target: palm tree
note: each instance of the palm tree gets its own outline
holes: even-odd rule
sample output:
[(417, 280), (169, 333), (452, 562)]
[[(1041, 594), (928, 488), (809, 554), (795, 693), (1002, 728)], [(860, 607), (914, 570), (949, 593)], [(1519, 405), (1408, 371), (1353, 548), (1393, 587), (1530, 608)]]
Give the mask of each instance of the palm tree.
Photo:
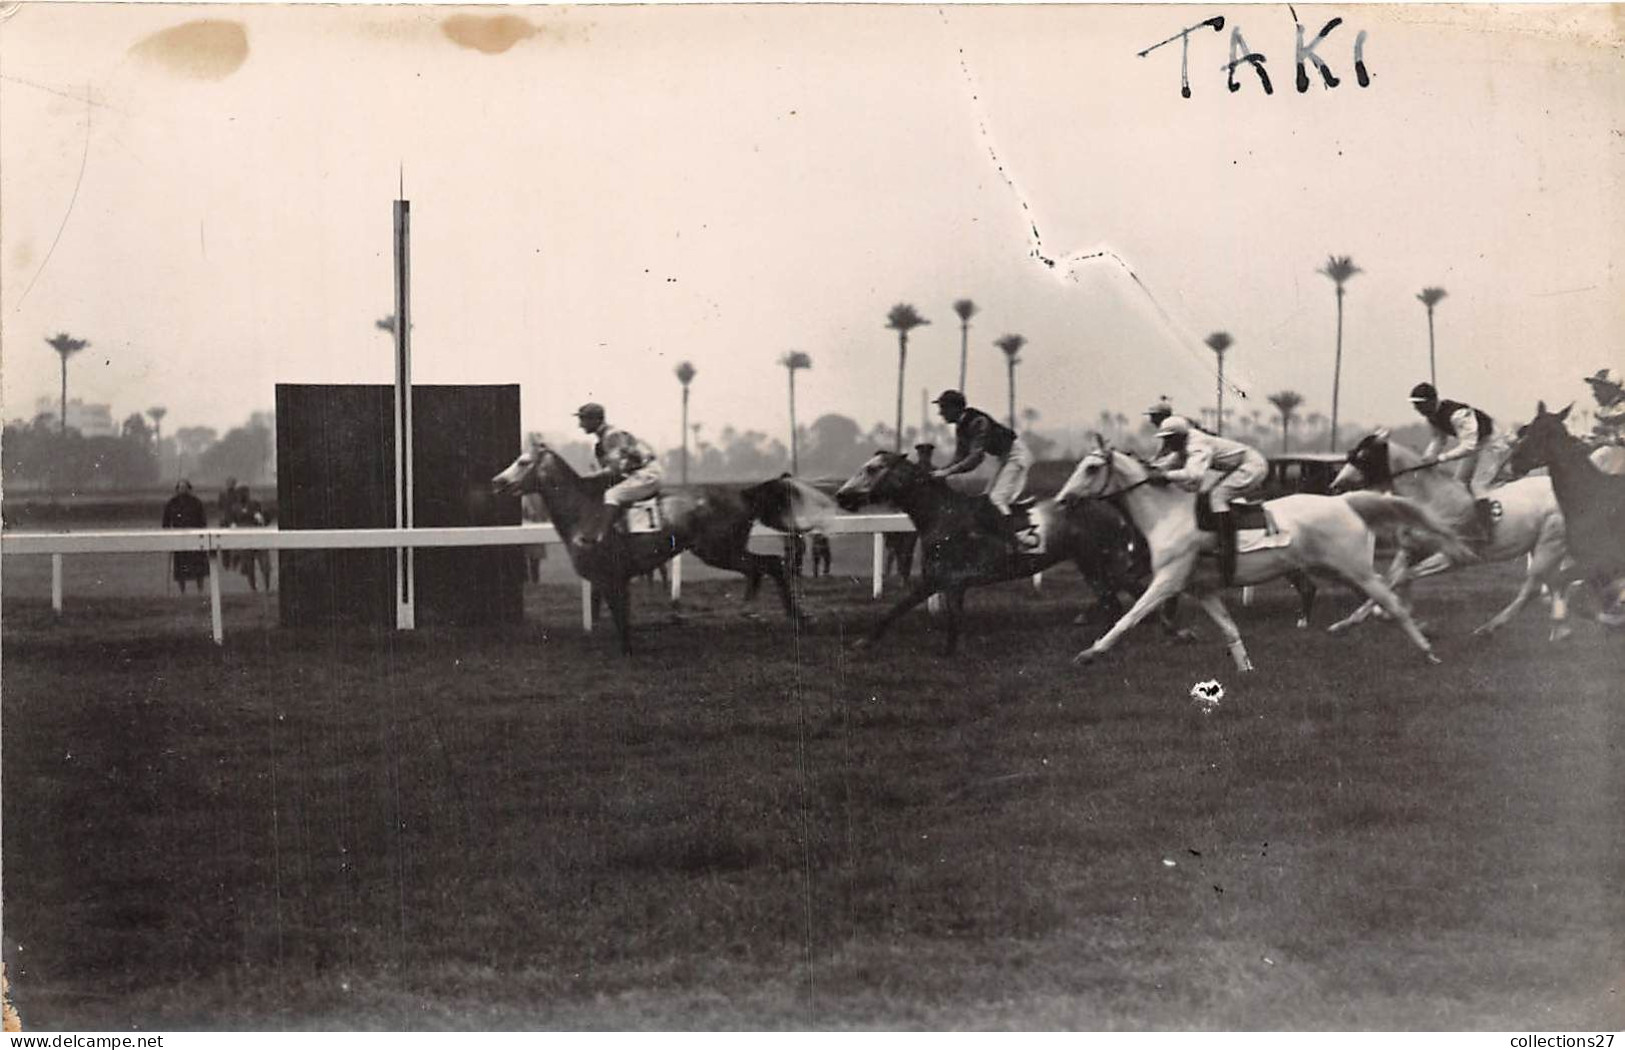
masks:
[(155, 406), (147, 409), (147, 415), (153, 419), (154, 425), (154, 442), (155, 446), (161, 443), (161, 424), (163, 419), (167, 414), (167, 408), (163, 406)]
[(898, 302), (888, 313), (887, 328), (898, 332), (899, 348), (899, 367), (896, 406), (896, 417), (895, 452), (900, 454), (902, 450), (903, 426), (903, 403), (908, 333), (914, 328), (931, 323), (918, 313), (912, 305)]
[(953, 309), (960, 319), (962, 332), (962, 346), (958, 388), (961, 393), (965, 392), (967, 379), (968, 339), (969, 320), (979, 311), (976, 305), (971, 299), (961, 299), (954, 302)]
[(686, 485), (688, 481), (689, 462), (688, 447), (688, 421), (689, 387), (697, 372), (693, 365), (685, 360), (675, 368), (675, 374), (681, 384), (682, 442), (681, 483)]
[(67, 378), (66, 368), (69, 357), (91, 345), (87, 340), (75, 339), (66, 333), (60, 333), (46, 340), (59, 355), (61, 360), (61, 408), (59, 431), (64, 434), (66, 430)]
[(1218, 365), (1217, 382), (1216, 432), (1222, 436), (1224, 419), (1223, 397), (1224, 355), (1233, 344), (1233, 338), (1225, 331), (1216, 331), (1206, 337), (1205, 343), (1216, 354)]
[(1303, 402), (1303, 396), (1291, 390), (1284, 390), (1269, 396), (1268, 400), (1274, 405), (1280, 414), (1283, 438), (1282, 443), (1282, 454), (1289, 452), (1289, 436), (1291, 421), (1297, 409)]
[(797, 370), (810, 369), (813, 363), (809, 355), (800, 351), (792, 351), (781, 357), (778, 362), (787, 369), (789, 384), (790, 446), (791, 454), (791, 474), (798, 474), (798, 447), (795, 408), (795, 375)]
[(1019, 363), (1018, 354), (1027, 342), (1024, 336), (1017, 334), (1007, 334), (994, 341), (995, 345), (1005, 353), (1007, 360), (1009, 407), (1009, 425), (1013, 431), (1016, 425), (1015, 400), (1015, 365)]
[(1437, 303), (1446, 297), (1447, 293), (1445, 289), (1438, 287), (1427, 287), (1416, 298), (1423, 303), (1427, 311), (1429, 338), (1429, 352), (1430, 382), (1437, 390), (1437, 380), (1435, 363), (1434, 340), (1434, 308)]
[(1340, 395), (1340, 378), (1343, 325), (1343, 302), (1346, 282), (1361, 271), (1352, 261), (1351, 256), (1328, 256), (1328, 262), (1318, 271), (1334, 281), (1336, 288), (1337, 310), (1337, 332), (1329, 450), (1335, 451), (1337, 447), (1337, 427)]

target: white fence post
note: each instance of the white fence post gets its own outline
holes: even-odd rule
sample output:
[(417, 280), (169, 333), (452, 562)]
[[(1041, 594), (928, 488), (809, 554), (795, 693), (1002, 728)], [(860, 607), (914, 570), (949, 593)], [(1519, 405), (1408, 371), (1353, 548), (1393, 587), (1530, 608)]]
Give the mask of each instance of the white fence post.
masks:
[(682, 586), (682, 570), (683, 558), (680, 551), (670, 562), (670, 598), (673, 603), (680, 601)]
[(1033, 589), (1037, 592), (1042, 590), (1043, 578), (1043, 572), (1038, 572), (1031, 577)]
[(1254, 599), (1254, 586), (1244, 586), (1242, 589), (1242, 605), (1245, 607), (1252, 607)]
[(592, 604), (592, 584), (584, 578), (581, 582), (581, 610), (583, 630), (589, 633), (593, 630)]
[(884, 556), (884, 534), (880, 532), (874, 532), (873, 537), (872, 597), (877, 600), (882, 596), (883, 590)]
[(61, 616), (63, 609), (63, 556), (59, 554), (51, 554), (52, 572), (52, 606), (54, 614)]
[(220, 555), (219, 550), (211, 547), (208, 553), (211, 609), (211, 620), (212, 636), (216, 645), (223, 645), (223, 625), (220, 588)]

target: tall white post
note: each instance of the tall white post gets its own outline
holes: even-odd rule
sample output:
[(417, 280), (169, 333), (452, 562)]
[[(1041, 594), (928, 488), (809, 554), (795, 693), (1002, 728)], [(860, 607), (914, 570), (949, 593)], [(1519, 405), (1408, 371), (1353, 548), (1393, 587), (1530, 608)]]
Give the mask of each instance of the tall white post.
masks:
[[(397, 199), (393, 208), (395, 306), (395, 395), (394, 400), (396, 499), (396, 529), (413, 528), (413, 448), (409, 273), (410, 201)], [(395, 586), (397, 630), (415, 629), (415, 578), (412, 548), (401, 547), (397, 549), (397, 577)]]
[(881, 597), (883, 590), (884, 556), (884, 534), (876, 531), (873, 535), (872, 588), (872, 597), (877, 600)]
[(682, 586), (682, 570), (683, 558), (681, 552), (670, 561), (670, 598), (673, 603), (680, 601)]
[(59, 554), (51, 554), (52, 572), (52, 609), (55, 614), (61, 615), (63, 608), (63, 556)]
[(581, 610), (583, 629), (589, 633), (593, 630), (592, 605), (592, 584), (584, 578), (581, 582)]

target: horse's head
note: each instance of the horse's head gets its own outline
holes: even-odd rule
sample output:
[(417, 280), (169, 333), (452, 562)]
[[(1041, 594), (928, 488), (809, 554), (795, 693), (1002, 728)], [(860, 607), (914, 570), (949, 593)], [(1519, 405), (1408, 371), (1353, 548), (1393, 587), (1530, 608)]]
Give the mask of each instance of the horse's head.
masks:
[(926, 476), (923, 469), (901, 454), (877, 451), (856, 473), (837, 490), (835, 497), (837, 503), (843, 510), (854, 511), (870, 503), (893, 501), (902, 493), (924, 480)]
[(1539, 466), (1548, 465), (1574, 440), (1568, 432), (1566, 422), (1573, 404), (1556, 413), (1548, 412), (1544, 402), (1540, 400), (1534, 420), (1518, 428), (1507, 465), (1514, 476), (1520, 476)]
[(556, 454), (544, 443), (532, 440), (510, 465), (490, 479), (492, 492), (497, 495), (520, 495), (538, 491), (540, 487), (540, 477)]
[(1126, 487), (1118, 463), (1127, 457), (1096, 433), (1096, 447), (1085, 455), (1056, 496), (1057, 503), (1068, 503), (1083, 499), (1104, 497)]
[(1330, 489), (1334, 494), (1370, 486), (1383, 486), (1391, 483), (1393, 478), (1389, 457), (1389, 432), (1385, 429), (1379, 429), (1361, 439), (1347, 454), (1345, 463), (1331, 483)]

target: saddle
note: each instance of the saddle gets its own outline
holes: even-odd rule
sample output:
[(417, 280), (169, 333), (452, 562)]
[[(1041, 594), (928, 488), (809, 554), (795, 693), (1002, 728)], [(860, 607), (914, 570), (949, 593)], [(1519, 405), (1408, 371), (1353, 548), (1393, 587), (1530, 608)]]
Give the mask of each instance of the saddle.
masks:
[(627, 534), (633, 535), (659, 532), (664, 529), (666, 517), (662, 505), (662, 492), (627, 506), (622, 527)]
[[(1230, 512), (1236, 528), (1236, 550), (1238, 554), (1287, 546), (1291, 538), (1281, 531), (1268, 514), (1263, 501), (1247, 500), (1233, 500)], [(1217, 517), (1211, 510), (1206, 494), (1198, 494), (1196, 507), (1198, 531), (1214, 534), (1218, 533)]]

